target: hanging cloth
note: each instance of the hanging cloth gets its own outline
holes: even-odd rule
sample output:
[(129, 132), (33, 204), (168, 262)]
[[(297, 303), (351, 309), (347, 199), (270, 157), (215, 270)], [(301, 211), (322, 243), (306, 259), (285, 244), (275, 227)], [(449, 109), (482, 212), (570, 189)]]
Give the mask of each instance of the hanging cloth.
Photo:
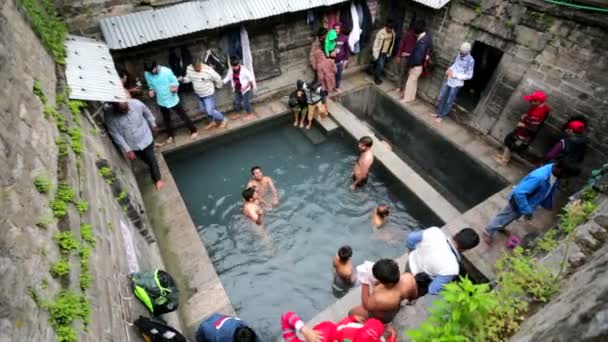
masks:
[(253, 80), (253, 89), (255, 90), (257, 87), (253, 65), (252, 55), (250, 45), (250, 43), (247, 30), (243, 24), (240, 31), (240, 38), (242, 49), (242, 53), (243, 57), (242, 60), (242, 64), (251, 72)]
[(350, 9), (353, 24), (353, 28), (348, 37), (348, 44), (351, 50), (355, 54), (359, 52), (356, 48), (356, 45), (359, 41), (362, 33), (358, 23), (359, 23), (358, 13), (355, 6), (355, 2), (351, 2)]
[(367, 5), (367, 3), (363, 0), (358, 1), (363, 13), (363, 22), (361, 25), (361, 32), (360, 42), (361, 48), (364, 48), (366, 44), (371, 41), (371, 35), (373, 30), (372, 17), (370, 10)]
[(228, 45), (229, 43), (228, 51), (230, 56), (235, 56), (239, 58), (239, 61), (243, 59), (242, 45), (241, 40), (241, 36), (240, 32), (235, 30), (230, 33), (228, 37)]
[(371, 15), (371, 22), (374, 23), (377, 14), (378, 8), (378, 0), (367, 0), (367, 6)]
[(349, 3), (348, 5), (343, 6), (342, 7), (340, 11), (341, 15), (340, 14), (341, 29), (342, 33), (348, 35), (352, 31), (353, 27), (353, 21)]

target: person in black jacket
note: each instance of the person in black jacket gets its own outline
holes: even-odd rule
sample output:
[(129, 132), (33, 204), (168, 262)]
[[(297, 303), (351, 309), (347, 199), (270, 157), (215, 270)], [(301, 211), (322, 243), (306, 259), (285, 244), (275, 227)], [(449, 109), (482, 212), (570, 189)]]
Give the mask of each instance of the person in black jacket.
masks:
[(414, 33), (416, 34), (417, 38), (415, 46), (408, 60), (408, 65), (410, 69), (404, 92), (402, 101), (407, 103), (416, 100), (417, 85), (418, 79), (422, 73), (424, 64), (427, 56), (432, 48), (432, 37), (427, 33), (424, 21), (420, 20), (414, 24)]
[(289, 99), (289, 105), (292, 109), (294, 113), (294, 121), (293, 126), (303, 128), (304, 126), (304, 121), (307, 116), (308, 110), (308, 104), (306, 95), (304, 91), (304, 81), (298, 79), (297, 84), (297, 88), (294, 92), (290, 94)]

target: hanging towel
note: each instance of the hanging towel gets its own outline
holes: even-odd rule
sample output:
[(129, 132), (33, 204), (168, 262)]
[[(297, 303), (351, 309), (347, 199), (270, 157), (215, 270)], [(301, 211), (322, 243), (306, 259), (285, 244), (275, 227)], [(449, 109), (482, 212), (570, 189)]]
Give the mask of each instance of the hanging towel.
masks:
[(255, 90), (257, 87), (253, 65), (252, 55), (250, 45), (248, 34), (247, 30), (246, 30), (244, 25), (241, 25), (240, 38), (242, 49), (242, 53), (243, 57), (242, 59), (242, 63), (250, 72), (253, 79), (253, 89)]
[(348, 44), (350, 48), (353, 53), (359, 53), (355, 47), (355, 45), (359, 42), (361, 35), (361, 29), (358, 23), (359, 23), (358, 13), (355, 5), (353, 1), (350, 6), (350, 9), (353, 25), (352, 31), (350, 33), (348, 39)]

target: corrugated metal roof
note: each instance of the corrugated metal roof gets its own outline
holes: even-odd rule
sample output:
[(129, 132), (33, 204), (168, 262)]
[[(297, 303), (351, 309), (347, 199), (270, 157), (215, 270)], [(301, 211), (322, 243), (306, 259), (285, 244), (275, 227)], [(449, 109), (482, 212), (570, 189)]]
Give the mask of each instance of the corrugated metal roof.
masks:
[(285, 13), (300, 11), (323, 6), (329, 6), (348, 1), (349, 0), (202, 0), (181, 3), (162, 8), (137, 12), (122, 16), (108, 17), (100, 20), (100, 26), (105, 39), (110, 49), (116, 50), (138, 46), (151, 42), (224, 26), (245, 21), (265, 18)]
[(414, 0), (414, 1), (425, 5), (431, 7), (435, 9), (439, 9), (446, 5), (450, 0)]
[(70, 99), (93, 101), (114, 102), (125, 98), (125, 91), (117, 72), (111, 55), (108, 46), (105, 44), (88, 38), (70, 35), (65, 42), (67, 52), (66, 67), (66, 79), (70, 90), (69, 94)]

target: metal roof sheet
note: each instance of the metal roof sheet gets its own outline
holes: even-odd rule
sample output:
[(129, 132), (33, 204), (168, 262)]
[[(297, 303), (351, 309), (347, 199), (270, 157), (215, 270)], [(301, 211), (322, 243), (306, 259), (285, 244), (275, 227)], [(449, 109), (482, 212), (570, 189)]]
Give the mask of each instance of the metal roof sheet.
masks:
[(70, 99), (92, 101), (115, 102), (126, 97), (125, 91), (117, 72), (111, 55), (107, 45), (92, 39), (70, 35), (65, 42), (67, 54), (66, 65), (66, 77), (68, 86), (70, 91), (69, 94)]
[(414, 1), (425, 5), (431, 7), (435, 9), (439, 9), (446, 5), (450, 0), (414, 0)]
[(295, 12), (323, 6), (329, 6), (348, 1), (349, 0), (199, 0), (180, 3), (171, 6), (155, 9), (132, 13), (127, 15), (103, 18), (100, 22), (101, 30), (110, 49), (116, 50), (133, 47), (159, 40), (166, 39), (250, 20), (260, 19), (290, 12)]

